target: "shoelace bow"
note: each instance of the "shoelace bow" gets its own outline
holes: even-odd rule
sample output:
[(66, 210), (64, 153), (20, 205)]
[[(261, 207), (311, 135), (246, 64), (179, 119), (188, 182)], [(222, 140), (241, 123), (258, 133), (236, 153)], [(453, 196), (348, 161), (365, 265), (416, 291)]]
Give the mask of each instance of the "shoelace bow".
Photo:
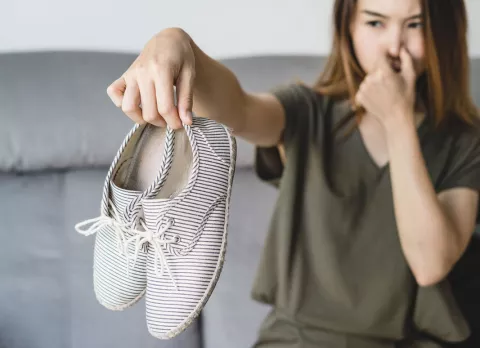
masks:
[[(173, 225), (173, 221), (169, 220), (164, 224), (160, 225), (158, 230), (154, 232), (147, 227), (143, 219), (139, 219), (139, 223), (143, 230), (132, 228), (130, 224), (124, 222), (118, 210), (109, 198), (109, 206), (111, 209), (112, 216), (101, 215), (95, 218), (89, 219), (76, 224), (75, 228), (78, 233), (87, 236), (93, 235), (106, 226), (112, 227), (116, 233), (117, 239), (117, 251), (127, 259), (127, 277), (129, 274), (130, 269), (134, 267), (138, 258), (139, 252), (145, 243), (149, 242), (149, 247), (152, 247), (154, 251), (154, 263), (155, 271), (158, 276), (163, 276), (165, 268), (177, 291), (179, 290), (169, 266), (164, 252), (162, 246), (177, 242), (177, 238), (168, 239), (162, 238), (164, 233)], [(133, 242), (134, 250), (133, 254), (129, 255), (128, 246)], [(127, 238), (128, 235), (132, 235), (131, 237)]]
[[(140, 250), (145, 243), (149, 242), (149, 247), (153, 248), (154, 254), (154, 266), (156, 275), (162, 277), (166, 269), (173, 284), (176, 290), (179, 291), (179, 289), (168, 264), (163, 248), (169, 244), (178, 242), (178, 238), (175, 237), (170, 239), (164, 238), (164, 234), (173, 224), (173, 220), (169, 219), (166, 223), (160, 225), (157, 231), (153, 231), (148, 228), (143, 219), (138, 220), (143, 230), (136, 229), (132, 231), (136, 234), (128, 239), (125, 244), (125, 249), (128, 250), (128, 245), (134, 241), (134, 251), (133, 256), (127, 256), (128, 260), (133, 259), (133, 265), (135, 264)], [(160, 266), (160, 272), (159, 269), (159, 264)]]

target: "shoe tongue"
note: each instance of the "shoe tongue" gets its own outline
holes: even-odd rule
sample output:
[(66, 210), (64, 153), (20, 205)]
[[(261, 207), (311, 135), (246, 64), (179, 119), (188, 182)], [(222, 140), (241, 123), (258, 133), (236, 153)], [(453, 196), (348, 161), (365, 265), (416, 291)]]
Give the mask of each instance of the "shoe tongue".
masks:
[(173, 200), (171, 199), (145, 199), (143, 202), (143, 206), (145, 217), (154, 217), (163, 216), (169, 209), (173, 204)]
[(130, 190), (124, 189), (117, 186), (116, 186), (112, 181), (110, 185), (111, 189), (111, 198), (113, 203), (117, 209), (118, 211), (123, 213), (123, 211), (131, 201), (141, 194), (141, 192), (140, 191)]
[(161, 221), (164, 216), (170, 209), (175, 203), (173, 199), (145, 199), (142, 204), (145, 222), (149, 229), (156, 230), (158, 222)]

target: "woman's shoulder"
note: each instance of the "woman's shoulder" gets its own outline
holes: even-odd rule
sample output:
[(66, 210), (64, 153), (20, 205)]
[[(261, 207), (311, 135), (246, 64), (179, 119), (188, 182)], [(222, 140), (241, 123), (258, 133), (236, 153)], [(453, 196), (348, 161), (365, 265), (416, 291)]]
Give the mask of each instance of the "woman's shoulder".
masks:
[(468, 146), (475, 144), (480, 145), (480, 118), (476, 116), (472, 116), (468, 122), (462, 117), (458, 115), (451, 113), (446, 120), (443, 125), (439, 126), (440, 134), (451, 139), (455, 143), (459, 145)]
[(351, 104), (347, 98), (338, 96), (332, 96), (325, 93), (322, 93), (320, 89), (299, 81), (276, 86), (271, 91), (277, 98), (283, 106), (285, 111), (286, 122), (284, 138), (286, 143), (293, 139), (306, 139), (312, 137), (316, 138), (326, 129), (327, 123), (332, 125), (342, 123), (344, 119), (349, 119), (352, 111)]
[(312, 101), (316, 98), (321, 98), (321, 95), (316, 92), (313, 87), (305, 83), (300, 81), (278, 84), (269, 91), (283, 101), (284, 98), (288, 101), (299, 103), (307, 103)]

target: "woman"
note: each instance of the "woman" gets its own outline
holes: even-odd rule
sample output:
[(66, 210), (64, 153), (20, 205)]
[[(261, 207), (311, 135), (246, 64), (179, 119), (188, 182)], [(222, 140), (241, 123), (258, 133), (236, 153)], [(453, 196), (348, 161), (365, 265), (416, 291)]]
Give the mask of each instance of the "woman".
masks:
[[(109, 87), (108, 93), (114, 103), (136, 122), (179, 128), (183, 123), (191, 124), (192, 110), (231, 127), (236, 134), (257, 145), (257, 171), (261, 178), (279, 183), (279, 196), (253, 291), (253, 298), (273, 305), (273, 309), (263, 324), (256, 347), (441, 347), (453, 342), (470, 342), (464, 346), (475, 347), (476, 333), (459, 296), (465, 269), (456, 270), (476, 241), (472, 236), (477, 216), (480, 185), (480, 131), (477, 111), (472, 102), (468, 86), (468, 62), (464, 0), (336, 0), (334, 11), (334, 47), (324, 73), (314, 86), (294, 85), (281, 86), (267, 93), (253, 94), (244, 91), (231, 71), (205, 54), (183, 30), (175, 28), (164, 30), (150, 40), (141, 54), (124, 75)], [(172, 85), (177, 87), (178, 105), (174, 105)]]

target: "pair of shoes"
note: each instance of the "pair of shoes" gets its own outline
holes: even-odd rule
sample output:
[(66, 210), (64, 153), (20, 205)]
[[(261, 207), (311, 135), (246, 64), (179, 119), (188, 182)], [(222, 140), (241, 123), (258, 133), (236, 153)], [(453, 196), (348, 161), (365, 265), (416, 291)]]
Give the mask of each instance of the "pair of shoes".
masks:
[(134, 126), (123, 142), (107, 174), (103, 191), (100, 217), (83, 221), (75, 226), (77, 231), (85, 235), (96, 234), (94, 252), (93, 275), (94, 291), (99, 302), (105, 307), (112, 310), (123, 310), (135, 304), (146, 294), (146, 317), (148, 330), (154, 336), (161, 339), (168, 339), (176, 336), (188, 327), (203, 309), (218, 281), (225, 257), (230, 199), (236, 159), (236, 140), (226, 127), (206, 118), (194, 117), (192, 125), (176, 131), (147, 124)]

